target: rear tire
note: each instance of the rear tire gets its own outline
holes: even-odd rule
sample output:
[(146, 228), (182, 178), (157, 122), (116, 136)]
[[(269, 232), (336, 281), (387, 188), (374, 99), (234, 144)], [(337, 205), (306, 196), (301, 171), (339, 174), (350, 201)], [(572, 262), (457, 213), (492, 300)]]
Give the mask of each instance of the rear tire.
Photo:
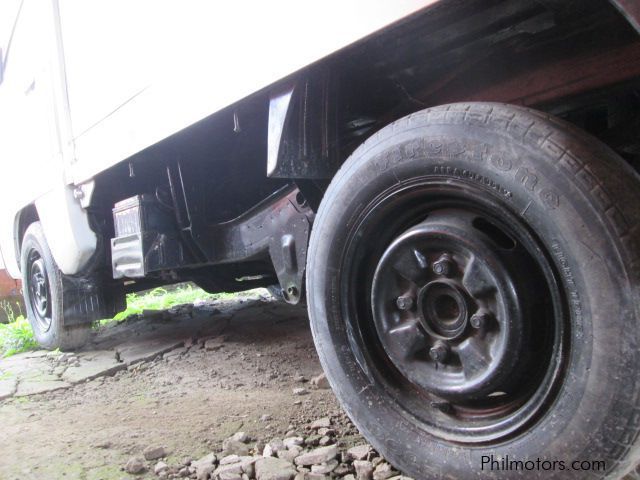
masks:
[(64, 326), (62, 297), (63, 291), (63, 275), (54, 260), (43, 232), (40, 222), (35, 222), (28, 227), (23, 238), (21, 250), (21, 268), (23, 284), (23, 293), (27, 315), (36, 340), (43, 348), (50, 349), (73, 350), (79, 348), (87, 342), (91, 334), (91, 323), (74, 326)]
[[(639, 287), (640, 283), (640, 182), (637, 174), (608, 147), (574, 127), (540, 112), (502, 104), (472, 103), (435, 107), (406, 117), (381, 130), (356, 150), (335, 176), (322, 201), (312, 230), (307, 271), (308, 305), (314, 339), (324, 370), (345, 410), (372, 445), (393, 464), (415, 478), (449, 479), (494, 478), (619, 478), (630, 471), (639, 459), (640, 397)], [(483, 459), (543, 461), (532, 469), (489, 468)], [(605, 470), (575, 471), (574, 461), (605, 461)]]

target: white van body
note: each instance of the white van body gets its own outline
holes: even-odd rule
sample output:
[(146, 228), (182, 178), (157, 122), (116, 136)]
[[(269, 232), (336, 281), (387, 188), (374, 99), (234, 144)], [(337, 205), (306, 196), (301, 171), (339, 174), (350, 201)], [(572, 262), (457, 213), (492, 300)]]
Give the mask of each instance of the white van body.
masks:
[(161, 0), (91, 0), (4, 0), (0, 5), (0, 43), (3, 75), (0, 87), (0, 148), (3, 184), (0, 194), (0, 247), (6, 268), (15, 279), (20, 276), (16, 215), (25, 205), (34, 204), (56, 262), (65, 274), (76, 274), (93, 254), (97, 243), (83, 208), (91, 197), (92, 177), (143, 149), (326, 56), (425, 7), (437, 0), (396, 0), (392, 2), (370, 2), (362, 0), (329, 0), (322, 2), (299, 2), (294, 0), (221, 2)]

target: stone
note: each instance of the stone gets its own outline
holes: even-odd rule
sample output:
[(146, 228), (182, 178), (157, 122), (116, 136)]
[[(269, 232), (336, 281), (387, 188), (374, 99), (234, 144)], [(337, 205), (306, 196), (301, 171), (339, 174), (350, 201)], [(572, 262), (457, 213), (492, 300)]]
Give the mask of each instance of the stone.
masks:
[(221, 464), (218, 468), (214, 470), (213, 475), (221, 478), (224, 476), (227, 478), (234, 478), (233, 475), (242, 476), (243, 473), (247, 474), (251, 478), (254, 473), (254, 463), (257, 459), (255, 457), (247, 456), (241, 456), (236, 463)]
[(292, 480), (297, 473), (293, 465), (287, 461), (282, 459), (271, 457), (263, 458), (257, 461), (255, 465), (256, 480)]
[(300, 446), (304, 444), (304, 439), (301, 437), (288, 437), (283, 440), (283, 442), (284, 446), (288, 449), (292, 447), (293, 446)]
[(155, 465), (154, 469), (154, 473), (157, 475), (161, 472), (166, 470), (169, 468), (167, 464), (165, 462), (161, 461), (160, 461)]
[(281, 459), (285, 460), (291, 463), (293, 463), (296, 457), (300, 455), (301, 451), (301, 449), (295, 449), (287, 450), (289, 449), (285, 449), (283, 450), (279, 450), (277, 453), (277, 457)]
[(371, 480), (373, 476), (374, 467), (372, 463), (368, 461), (357, 460), (352, 463), (355, 469), (356, 475), (356, 480)]
[(317, 435), (313, 435), (306, 438), (305, 443), (308, 446), (318, 446), (319, 442), (322, 437), (323, 436)]
[(312, 465), (311, 469), (313, 473), (317, 473), (325, 475), (330, 473), (335, 470), (339, 463), (336, 459), (327, 462), (319, 465)]
[(297, 396), (300, 396), (309, 394), (309, 391), (305, 388), (294, 388), (293, 390), (293, 394)]
[(225, 474), (229, 475), (230, 474), (236, 474), (240, 477), (243, 472), (242, 463), (238, 461), (238, 462), (227, 464), (222, 464), (217, 468), (216, 468), (214, 472), (214, 476), (220, 476)]
[(155, 460), (166, 456), (166, 452), (163, 446), (147, 446), (143, 451), (144, 458), (149, 461)]
[(224, 345), (225, 339), (225, 337), (221, 336), (220, 337), (216, 337), (208, 339), (204, 342), (204, 346), (205, 350), (209, 351), (213, 351), (221, 349)]
[(336, 445), (329, 446), (323, 447), (318, 448), (306, 453), (304, 453), (296, 458), (295, 461), (296, 465), (306, 466), (319, 464), (331, 461), (331, 460), (335, 459), (338, 453), (338, 449)]
[(266, 458), (275, 456), (276, 454), (270, 444), (266, 444), (263, 450), (262, 456)]
[(371, 451), (371, 447), (367, 444), (355, 446), (347, 450), (348, 457), (354, 460), (362, 460), (366, 459)]
[(165, 319), (167, 312), (163, 311), (164, 310), (152, 309), (143, 309), (142, 314), (142, 316), (150, 320), (158, 320)]
[(107, 440), (103, 440), (98, 442), (93, 445), (95, 448), (102, 449), (109, 449), (113, 447), (113, 443), (111, 441)]
[(331, 421), (329, 417), (324, 417), (314, 421), (311, 425), (311, 429), (316, 430), (323, 428), (329, 428), (331, 425)]
[(221, 458), (219, 464), (221, 465), (225, 465), (239, 462), (240, 461), (240, 457), (238, 455), (234, 454)]
[(191, 466), (194, 470), (198, 479), (207, 479), (211, 473), (215, 470), (215, 463), (218, 459), (214, 453), (211, 453), (197, 460), (191, 462)]
[(239, 456), (245, 456), (249, 455), (250, 450), (248, 445), (239, 441), (230, 438), (223, 442), (223, 453), (226, 455), (230, 455), (235, 454)]
[(373, 480), (386, 480), (395, 475), (393, 469), (389, 463), (383, 462), (378, 465), (375, 469), (373, 473)]
[(183, 346), (172, 350), (164, 354), (163, 357), (166, 360), (174, 359), (181, 356), (182, 355), (187, 352), (188, 348), (187, 348)]
[(311, 473), (307, 473), (305, 479), (308, 480), (329, 480), (330, 477), (327, 476), (323, 474), (315, 472), (309, 472)]
[(132, 474), (140, 474), (146, 471), (144, 460), (139, 457), (131, 457), (127, 462), (125, 466), (125, 472)]
[(272, 457), (276, 455), (278, 451), (286, 449), (286, 448), (282, 440), (278, 439), (274, 439), (268, 443), (265, 447), (263, 453), (263, 457)]
[(330, 385), (328, 380), (325, 374), (324, 373), (312, 378), (311, 383), (314, 386), (319, 389), (330, 389)]
[(224, 472), (216, 476), (216, 479), (221, 480), (243, 480), (243, 474), (234, 472)]
[(232, 436), (231, 435), (230, 439), (236, 441), (243, 443), (248, 443), (249, 439), (248, 435), (244, 432), (237, 432)]
[(145, 340), (134, 340), (118, 347), (118, 357), (127, 367), (136, 363), (143, 361), (150, 361), (176, 348), (183, 346), (183, 340), (177, 340), (170, 338), (159, 337)]
[(352, 471), (351, 467), (347, 464), (343, 463), (340, 463), (333, 471), (334, 475), (341, 477), (346, 475), (350, 473)]

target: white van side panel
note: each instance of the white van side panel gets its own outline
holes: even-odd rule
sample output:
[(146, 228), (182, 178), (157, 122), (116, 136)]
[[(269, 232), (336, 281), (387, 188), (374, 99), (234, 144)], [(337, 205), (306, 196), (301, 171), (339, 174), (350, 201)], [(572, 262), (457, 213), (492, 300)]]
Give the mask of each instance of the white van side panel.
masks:
[[(373, 2), (362, 0), (328, 0), (321, 2), (300, 2), (296, 0), (213, 2), (206, 0), (94, 0), (88, 1), (24, 0), (11, 45), (3, 82), (0, 86), (0, 132), (12, 132), (2, 138), (0, 161), (6, 177), (0, 196), (0, 246), (8, 272), (16, 279), (20, 274), (17, 259), (17, 215), (24, 206), (35, 204), (54, 257), (64, 274), (77, 273), (94, 251), (96, 240), (88, 225), (87, 215), (73, 195), (72, 185), (90, 180), (93, 176), (149, 146), (312, 63), (438, 0), (396, 0), (392, 2)], [(0, 41), (5, 41), (10, 35), (0, 30)], [(14, 22), (2, 21), (0, 27), (5, 29)], [(14, 3), (4, 11), (16, 11)]]
[(1, 144), (2, 154), (3, 182), (0, 205), (0, 244), (7, 269), (14, 278), (19, 275), (15, 252), (14, 226), (17, 212), (23, 207), (31, 203), (63, 180), (63, 163), (59, 154), (53, 97), (54, 89), (51, 79), (52, 65), (52, 44), (54, 22), (50, 3), (36, 0), (24, 0), (15, 27), (9, 48), (4, 53), (6, 60), (3, 82), (0, 86), (0, 131), (4, 133)]
[(374, 2), (362, 0), (327, 0), (320, 2), (302, 2), (295, 0), (214, 2), (203, 0), (174, 1), (168, 0), (96, 0), (88, 2), (60, 2), (61, 17), (76, 154), (71, 176), (75, 182), (80, 182), (172, 134), (317, 60), (358, 40), (430, 4), (436, 0), (395, 0), (391, 2)]
[[(18, 233), (16, 229), (18, 212), (27, 205), (35, 204), (54, 257), (64, 273), (76, 274), (82, 263), (95, 249), (95, 234), (89, 230), (86, 212), (69, 202), (78, 203), (64, 193), (69, 182), (67, 167), (73, 155), (73, 145), (64, 85), (64, 66), (60, 48), (56, 1), (24, 0), (17, 21), (7, 22), (15, 27), (10, 45), (3, 47), (6, 61), (3, 81), (0, 85), (0, 131), (6, 133), (0, 142), (3, 183), (0, 193), (0, 246), (7, 271), (16, 279), (20, 275), (16, 249)], [(2, 32), (3, 41), (9, 42), (9, 36)]]
[(95, 251), (96, 247), (96, 234), (89, 228), (86, 212), (74, 197), (72, 187), (61, 184), (36, 200), (36, 206), (47, 241), (58, 266), (64, 273), (71, 274), (79, 272), (85, 265)]

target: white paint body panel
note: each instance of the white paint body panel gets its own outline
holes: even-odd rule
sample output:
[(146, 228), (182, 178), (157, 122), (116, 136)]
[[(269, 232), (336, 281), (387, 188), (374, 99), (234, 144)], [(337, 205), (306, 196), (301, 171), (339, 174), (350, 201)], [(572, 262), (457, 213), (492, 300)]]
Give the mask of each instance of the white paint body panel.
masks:
[(66, 273), (74, 273), (79, 271), (90, 258), (96, 247), (96, 237), (86, 220), (86, 212), (74, 197), (72, 186), (61, 184), (37, 199), (35, 203), (46, 238), (51, 251), (55, 253), (56, 262), (62, 271)]
[[(64, 66), (59, 44), (59, 34), (56, 3), (50, 0), (24, 0), (15, 27), (10, 41), (11, 32), (0, 31), (3, 53), (8, 51), (3, 81), (0, 85), (0, 165), (3, 180), (0, 192), (0, 245), (6, 268), (12, 277), (19, 278), (20, 274), (16, 249), (16, 215), (24, 206), (34, 203), (44, 210), (39, 213), (47, 239), (65, 239), (49, 245), (60, 268), (66, 273), (76, 273), (83, 262), (95, 251), (96, 236), (89, 228), (86, 212), (70, 204), (71, 198), (62, 194), (70, 180), (70, 160), (73, 156), (72, 132), (69, 125), (64, 83)], [(3, 4), (3, 11), (11, 3)]]
[[(19, 274), (14, 252), (15, 214), (28, 203), (35, 203), (56, 261), (65, 273), (77, 273), (95, 247), (95, 235), (89, 230), (86, 215), (66, 185), (81, 183), (141, 150), (320, 59), (437, 1), (427, 0), (366, 1), (362, 0), (326, 0), (322, 2), (302, 2), (295, 0), (217, 2), (198, 0), (25, 0), (11, 45), (4, 82), (0, 86), (0, 154), (3, 180), (10, 188), (0, 191), (0, 245), (8, 271), (16, 278)], [(8, 21), (0, 21), (0, 46), (6, 50)], [(5, 9), (10, 14), (20, 0), (1, 0), (0, 19)], [(34, 78), (35, 88), (28, 90)]]

